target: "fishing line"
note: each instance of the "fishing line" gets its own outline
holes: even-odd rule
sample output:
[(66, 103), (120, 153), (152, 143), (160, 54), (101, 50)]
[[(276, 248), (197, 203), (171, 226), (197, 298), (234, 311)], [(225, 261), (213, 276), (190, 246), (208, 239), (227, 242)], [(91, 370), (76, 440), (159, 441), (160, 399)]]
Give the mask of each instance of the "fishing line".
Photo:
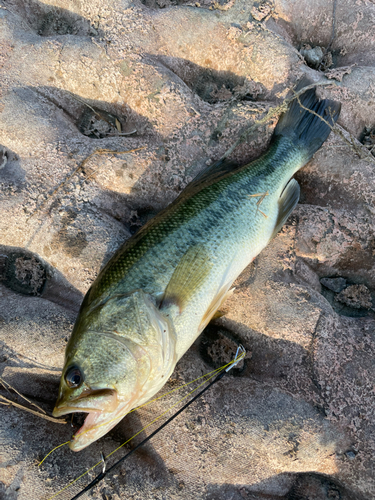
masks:
[[(219, 368), (201, 376), (164, 394), (158, 397), (148, 401), (143, 404), (136, 407), (130, 410), (127, 414), (131, 413), (140, 409), (172, 393), (192, 384), (200, 379), (208, 377), (203, 383), (197, 387), (194, 391), (202, 385), (207, 381), (211, 379), (214, 374), (225, 368), (232, 363), (232, 362)], [(98, 425), (87, 430), (82, 432), (80, 435), (82, 435), (90, 431), (94, 430), (103, 426), (107, 425), (112, 422), (124, 418), (120, 415), (104, 423)]]
[[(215, 376), (215, 374), (203, 382), (178, 401), (144, 427), (117, 448), (110, 453), (106, 458), (108, 458), (128, 443), (146, 429), (161, 418), (173, 408), (190, 395), (197, 390), (208, 381)], [(63, 488), (48, 499), (51, 500), (56, 497), (65, 490), (87, 474), (101, 464), (103, 460), (101, 460), (86, 471)], [(224, 367), (222, 367), (215, 371), (220, 371), (224, 370)]]
[[(203, 378), (207, 378), (206, 382), (212, 378), (212, 374), (214, 374), (220, 371), (230, 365), (233, 361), (223, 366), (205, 374), (195, 379), (169, 391), (153, 399), (146, 402), (145, 403), (134, 408), (129, 411), (128, 414), (140, 409), (168, 395), (172, 394), (172, 393), (190, 385), (202, 379)], [(61, 444), (52, 449), (39, 463), (38, 466), (42, 465), (49, 455), (59, 448), (69, 443), (70, 441)], [(94, 430), (111, 422), (118, 419), (122, 419), (124, 416), (118, 416), (113, 419), (103, 424), (100, 424), (90, 429), (90, 431)], [(83, 434), (89, 431), (87, 430), (80, 433)], [(199, 385), (195, 390), (200, 387)]]
[[(110, 453), (106, 458), (108, 458), (146, 429), (162, 417), (172, 409), (210, 380), (218, 373), (215, 379), (198, 394), (187, 403), (163, 424), (132, 450), (113, 465), (105, 472), (104, 470), (83, 490), (76, 496), (72, 500), (77, 498), (90, 489), (100, 481), (115, 467), (137, 449), (148, 441), (167, 425), (215, 383), (223, 377), (229, 370), (235, 366), (244, 358), (246, 353), (243, 346), (239, 346), (237, 350), (235, 358), (230, 362), (223, 366), (188, 383), (154, 399), (154, 401), (171, 393), (196, 381), (209, 376), (208, 378), (160, 415), (153, 420), (143, 428), (121, 445)], [(104, 457), (102, 457), (102, 460), (97, 463), (56, 493), (47, 500), (51, 500), (56, 497), (88, 473), (104, 462)], [(152, 401), (150, 401), (139, 407), (138, 408), (145, 406)]]
[[(136, 446), (129, 452), (116, 462), (107, 470), (105, 469), (105, 460), (103, 456), (100, 463), (104, 463), (104, 466), (102, 471), (94, 480), (71, 499), (72, 500), (76, 500), (90, 490), (122, 462), (138, 449), (145, 444), (164, 428), (201, 396), (216, 383), (224, 377), (228, 372), (234, 366), (246, 355), (244, 349), (241, 345), (237, 350), (236, 356), (235, 358), (227, 369), (223, 369), (210, 383), (197, 394), (180, 409), (166, 421)], [(237, 355), (241, 349), (241, 356)]]
[(146, 406), (151, 403), (160, 399), (174, 392), (190, 385), (195, 382), (196, 382), (201, 379), (204, 378), (208, 377), (215, 373), (216, 373), (230, 365), (233, 361), (230, 362), (230, 363), (205, 374), (195, 379), (165, 393), (158, 397), (144, 403), (129, 411), (128, 413), (130, 413)]
[(42, 465), (45, 460), (46, 460), (49, 455), (57, 449), (67, 444), (69, 444), (70, 441), (63, 443), (57, 446), (50, 451), (42, 460), (38, 465), (38, 467)]

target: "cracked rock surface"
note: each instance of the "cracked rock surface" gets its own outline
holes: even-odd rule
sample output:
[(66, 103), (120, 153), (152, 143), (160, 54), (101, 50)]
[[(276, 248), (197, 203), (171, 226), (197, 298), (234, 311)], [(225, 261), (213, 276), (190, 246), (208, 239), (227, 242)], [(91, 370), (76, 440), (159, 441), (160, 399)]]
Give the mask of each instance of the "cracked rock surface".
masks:
[[(38, 411), (6, 384), (50, 414), (55, 403), (65, 347), (84, 294), (111, 255), (150, 218), (171, 202), (194, 176), (222, 155), (248, 127), (284, 98), (304, 72), (316, 81), (326, 76), (337, 85), (318, 90), (322, 96), (341, 101), (340, 135), (333, 134), (296, 177), (301, 186), (301, 201), (280, 233), (237, 280), (235, 292), (224, 305), (225, 316), (215, 321), (180, 361), (165, 389), (165, 393), (212, 370), (242, 342), (248, 353), (242, 368), (224, 379), (154, 439), (83, 498), (106, 499), (166, 499), (369, 500), (375, 497), (373, 466), (375, 451), (375, 265), (375, 158), (372, 153), (375, 106), (373, 31), (375, 7), (369, 0), (336, 2), (311, 1), (155, 0), (0, 0), (0, 378), (0, 396)], [(38, 469), (37, 464), (52, 448), (69, 440), (75, 430), (6, 404), (0, 405), (0, 500), (47, 499), (98, 462), (102, 451), (106, 456), (186, 394), (185, 390), (173, 392), (125, 418), (109, 434), (78, 454), (61, 446)], [(244, 164), (266, 150), (275, 120), (260, 128), (234, 151), (231, 158)], [(70, 498), (101, 470), (101, 465), (56, 498)], [(114, 455), (108, 465), (139, 442), (153, 427), (142, 433)], [(314, 52), (314, 64), (302, 56)], [(77, 429), (79, 416), (72, 420)]]

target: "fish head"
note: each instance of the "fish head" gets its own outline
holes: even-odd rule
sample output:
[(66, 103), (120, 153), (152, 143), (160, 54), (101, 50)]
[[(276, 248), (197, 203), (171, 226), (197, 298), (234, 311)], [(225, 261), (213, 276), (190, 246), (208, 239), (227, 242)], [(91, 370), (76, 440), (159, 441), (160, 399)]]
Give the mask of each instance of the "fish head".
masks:
[(154, 303), (144, 293), (139, 291), (131, 295), (117, 296), (97, 306), (86, 314), (81, 312), (67, 346), (65, 363), (60, 383), (59, 392), (53, 415), (60, 416), (75, 412), (83, 412), (88, 414), (83, 425), (74, 435), (69, 445), (72, 450), (79, 451), (108, 432), (112, 428), (131, 410), (155, 394), (167, 380), (177, 361), (174, 348), (175, 338), (169, 321), (161, 315)]
[(60, 383), (59, 392), (53, 415), (58, 416), (79, 412), (88, 413), (83, 425), (75, 434), (70, 444), (70, 448), (77, 452), (106, 433), (119, 422), (120, 418), (135, 404), (140, 381), (138, 376), (137, 361), (129, 350), (115, 339), (96, 332), (85, 332), (84, 341), (79, 344), (73, 356), (68, 356), (63, 371)]

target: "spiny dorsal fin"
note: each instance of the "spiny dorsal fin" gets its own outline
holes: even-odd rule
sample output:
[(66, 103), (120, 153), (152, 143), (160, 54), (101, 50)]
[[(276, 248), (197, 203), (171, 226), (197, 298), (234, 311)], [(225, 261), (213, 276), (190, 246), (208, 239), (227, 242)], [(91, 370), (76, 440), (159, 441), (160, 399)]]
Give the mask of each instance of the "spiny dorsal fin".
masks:
[(210, 271), (213, 265), (208, 255), (207, 251), (203, 245), (196, 245), (188, 250), (182, 258), (176, 268), (167, 286), (160, 308), (163, 309), (173, 304), (179, 307), (180, 312), (184, 309), (191, 296), (202, 286)]
[(222, 159), (215, 162), (199, 173), (191, 182), (186, 189), (190, 190), (191, 189), (195, 190), (200, 187), (204, 184), (209, 183), (216, 181), (223, 176), (240, 168), (240, 165), (239, 165), (233, 161)]
[(295, 179), (291, 179), (280, 196), (278, 204), (279, 208), (278, 216), (273, 234), (272, 235), (271, 239), (276, 235), (285, 223), (292, 211), (293, 211), (299, 200), (300, 190), (299, 184)]

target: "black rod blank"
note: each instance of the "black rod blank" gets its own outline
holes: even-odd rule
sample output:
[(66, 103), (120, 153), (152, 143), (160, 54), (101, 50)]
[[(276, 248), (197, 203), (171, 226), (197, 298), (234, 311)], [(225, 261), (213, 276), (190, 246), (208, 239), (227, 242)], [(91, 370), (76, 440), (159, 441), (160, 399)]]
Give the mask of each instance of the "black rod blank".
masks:
[(122, 462), (126, 459), (134, 452), (150, 440), (160, 431), (165, 427), (187, 408), (189, 406), (200, 397), (226, 374), (228, 370), (223, 370), (211, 382), (189, 401), (179, 410), (141, 442), (129, 452), (111, 466), (108, 470), (104, 470), (90, 483), (82, 490), (78, 494), (74, 496), (71, 500), (75, 500), (82, 496), (83, 494), (87, 492), (102, 480), (105, 476)]

